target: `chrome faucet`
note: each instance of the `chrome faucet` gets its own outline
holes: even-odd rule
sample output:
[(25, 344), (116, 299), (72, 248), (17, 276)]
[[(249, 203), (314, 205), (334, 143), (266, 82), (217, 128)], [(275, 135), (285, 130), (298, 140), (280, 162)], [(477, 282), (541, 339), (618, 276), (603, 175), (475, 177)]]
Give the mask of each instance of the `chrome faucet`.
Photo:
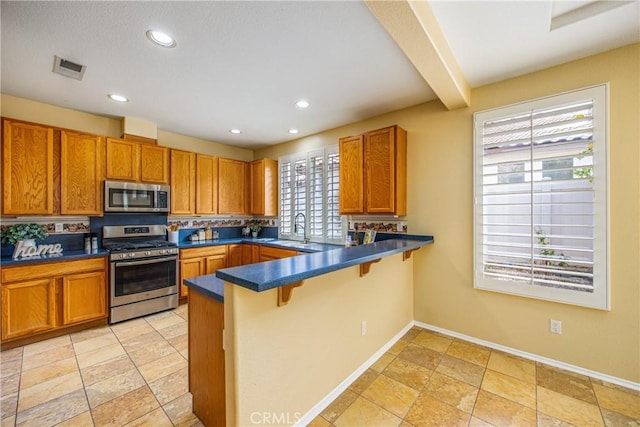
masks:
[[(306, 221), (306, 217), (304, 213), (300, 212), (294, 216), (294, 233), (297, 234), (298, 230), (298, 228), (302, 228), (303, 232), (303, 243), (305, 244), (309, 243), (310, 239), (306, 234), (306, 228), (305, 230)], [(302, 216), (304, 225), (299, 225), (297, 222), (299, 216)]]

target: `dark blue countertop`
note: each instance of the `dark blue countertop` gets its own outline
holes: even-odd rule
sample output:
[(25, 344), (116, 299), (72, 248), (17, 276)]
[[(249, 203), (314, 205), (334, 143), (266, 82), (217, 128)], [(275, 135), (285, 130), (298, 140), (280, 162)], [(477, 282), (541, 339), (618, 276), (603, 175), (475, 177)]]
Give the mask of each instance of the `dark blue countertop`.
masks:
[(97, 251), (86, 252), (83, 250), (77, 250), (65, 251), (60, 255), (49, 255), (37, 256), (26, 258), (14, 259), (7, 257), (0, 260), (3, 267), (7, 267), (11, 266), (38, 263), (57, 262), (92, 258), (97, 257), (103, 257), (108, 255), (108, 252), (102, 249), (98, 249)]
[(341, 247), (337, 249), (318, 252), (287, 258), (242, 266), (222, 269), (217, 271), (215, 276), (220, 279), (259, 292), (278, 287), (338, 270), (372, 261), (399, 253), (419, 248), (425, 245), (433, 243), (433, 237), (428, 236), (422, 240), (392, 239), (365, 245), (347, 248)]
[(301, 241), (284, 240), (273, 238), (231, 238), (211, 240), (202, 242), (197, 242), (183, 241), (178, 244), (178, 249), (185, 249), (212, 246), (235, 244), (246, 243), (288, 249), (292, 249), (301, 252), (306, 252), (310, 253), (335, 249), (343, 247), (339, 245), (316, 243), (309, 243), (305, 244)]
[(184, 280), (184, 282), (188, 287), (193, 288), (206, 295), (220, 302), (224, 302), (224, 281), (216, 277), (214, 273), (208, 275), (200, 276)]

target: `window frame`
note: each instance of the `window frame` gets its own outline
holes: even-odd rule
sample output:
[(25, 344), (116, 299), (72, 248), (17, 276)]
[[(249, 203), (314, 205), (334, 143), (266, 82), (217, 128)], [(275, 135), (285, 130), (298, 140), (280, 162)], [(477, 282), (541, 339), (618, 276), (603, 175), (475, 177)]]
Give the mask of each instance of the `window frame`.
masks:
[[(610, 311), (610, 275), (609, 184), (609, 104), (608, 100), (609, 90), (608, 84), (602, 84), (494, 109), (476, 112), (473, 119), (474, 135), (473, 182), (474, 210), (473, 252), (474, 260), (474, 288), (484, 290)], [(483, 195), (483, 161), (484, 157), (483, 132), (485, 122), (519, 115), (578, 102), (587, 100), (593, 100), (593, 172), (592, 179), (594, 197), (593, 208), (593, 292), (583, 292), (575, 290), (533, 285), (533, 274), (529, 287), (515, 280), (500, 280), (485, 276), (484, 242)], [(535, 215), (532, 210), (530, 217), (533, 230)], [(532, 241), (537, 236), (531, 235)], [(532, 196), (536, 193), (530, 192)]]
[[(301, 152), (279, 157), (279, 175), (281, 179), (279, 184), (280, 196), (280, 207), (278, 215), (280, 222), (278, 229), (278, 238), (303, 241), (305, 234), (311, 242), (320, 243), (339, 244), (344, 241), (346, 230), (345, 216), (339, 214), (339, 203), (336, 205), (334, 215), (328, 215), (329, 184), (334, 182), (329, 180), (328, 175), (329, 156), (339, 154), (339, 145), (335, 145), (306, 152)], [(290, 193), (291, 201), (285, 205), (283, 201), (284, 183), (282, 179), (284, 165), (288, 163), (291, 165), (289, 182), (296, 182), (295, 162), (305, 161), (305, 189), (304, 234), (296, 233), (295, 229), (297, 209), (295, 185), (290, 187)], [(322, 236), (311, 235), (311, 217), (312, 205), (311, 160), (322, 156), (323, 171), (321, 179), (322, 184), (322, 204), (321, 208), (322, 214)], [(327, 224), (330, 217), (334, 217), (337, 215), (340, 219), (340, 236), (332, 238), (327, 235), (329, 228)], [(288, 222), (284, 222), (283, 210), (288, 208)], [(282, 230), (289, 230), (288, 234)], [(297, 223), (301, 225), (300, 218)], [(341, 187), (338, 181), (338, 189)], [(339, 169), (337, 175), (339, 180)]]

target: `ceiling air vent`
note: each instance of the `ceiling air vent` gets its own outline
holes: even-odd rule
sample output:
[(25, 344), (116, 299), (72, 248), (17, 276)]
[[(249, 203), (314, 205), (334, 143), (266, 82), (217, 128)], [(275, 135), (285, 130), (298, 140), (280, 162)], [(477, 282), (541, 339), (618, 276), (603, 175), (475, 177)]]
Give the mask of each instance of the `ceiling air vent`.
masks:
[(86, 66), (72, 62), (68, 60), (61, 58), (56, 55), (55, 57), (53, 72), (62, 75), (66, 77), (73, 78), (81, 81), (86, 70)]

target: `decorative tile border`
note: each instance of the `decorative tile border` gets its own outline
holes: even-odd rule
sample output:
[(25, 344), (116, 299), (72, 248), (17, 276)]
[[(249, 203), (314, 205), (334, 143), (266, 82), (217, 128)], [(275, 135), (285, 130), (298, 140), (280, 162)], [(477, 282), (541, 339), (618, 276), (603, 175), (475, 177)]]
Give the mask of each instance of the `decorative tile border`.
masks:
[[(88, 217), (22, 217), (20, 218), (2, 218), (0, 229), (3, 233), (10, 225), (34, 223), (40, 225), (49, 235), (71, 234), (90, 233), (90, 222)], [(56, 224), (62, 224), (62, 231), (56, 232), (55, 227)]]
[(210, 227), (214, 228), (229, 227), (243, 227), (258, 222), (263, 227), (274, 227), (278, 226), (278, 219), (238, 218), (239, 217), (222, 218), (199, 218), (195, 219), (190, 217), (168, 217), (168, 226), (175, 225), (180, 229), (189, 228), (203, 228)]
[(348, 231), (364, 231), (370, 229), (379, 232), (389, 233), (408, 234), (408, 225), (406, 220), (399, 220), (384, 218), (351, 217), (349, 217), (348, 224)]

